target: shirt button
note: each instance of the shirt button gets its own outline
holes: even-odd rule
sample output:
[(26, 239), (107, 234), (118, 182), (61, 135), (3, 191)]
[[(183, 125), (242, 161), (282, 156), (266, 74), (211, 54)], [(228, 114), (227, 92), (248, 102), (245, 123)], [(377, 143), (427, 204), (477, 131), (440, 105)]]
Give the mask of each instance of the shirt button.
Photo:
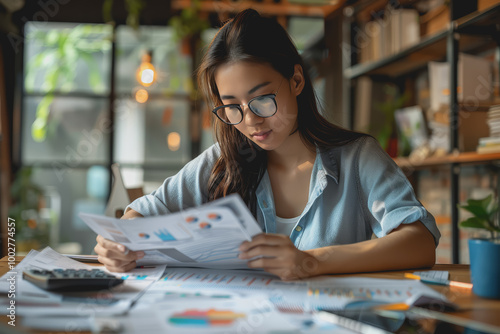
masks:
[(302, 227), (300, 226), (298, 226), (294, 229), (299, 232), (302, 230)]
[(264, 208), (268, 208), (268, 205), (266, 201), (264, 199), (262, 203), (264, 207)]

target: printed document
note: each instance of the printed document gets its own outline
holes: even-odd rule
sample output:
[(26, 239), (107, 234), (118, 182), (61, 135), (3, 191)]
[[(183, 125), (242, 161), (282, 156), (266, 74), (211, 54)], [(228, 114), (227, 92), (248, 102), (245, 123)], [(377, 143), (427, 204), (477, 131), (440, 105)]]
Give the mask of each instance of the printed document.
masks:
[[(143, 291), (162, 276), (165, 269), (165, 265), (143, 268), (136, 268), (126, 273), (110, 273), (125, 280), (121, 285), (105, 290), (79, 292), (75, 291), (67, 292), (60, 292), (46, 291), (23, 279), (22, 272), (28, 269), (51, 270), (58, 268), (65, 269), (92, 269), (97, 268), (107, 271), (103, 266), (90, 266), (70, 259), (60, 254), (47, 246), (42, 252), (32, 251), (13, 269), (5, 274), (0, 279), (0, 291), (6, 292), (9, 288), (11, 276), (15, 275), (15, 297), (16, 313), (27, 317), (58, 315), (84, 317), (92, 316), (96, 314), (107, 315), (120, 314), (126, 312), (134, 301), (142, 295)], [(4, 298), (0, 298), (0, 306), (5, 312), (10, 303), (5, 292)]]
[(174, 266), (205, 267), (216, 268), (247, 268), (246, 261), (238, 258), (241, 243), (262, 231), (239, 195), (234, 194), (197, 207), (162, 216), (147, 217), (130, 220), (125, 220), (90, 214), (81, 213), (80, 216), (92, 230), (106, 238), (119, 243), (134, 251), (145, 250), (146, 256), (138, 261), (138, 265), (163, 264)]

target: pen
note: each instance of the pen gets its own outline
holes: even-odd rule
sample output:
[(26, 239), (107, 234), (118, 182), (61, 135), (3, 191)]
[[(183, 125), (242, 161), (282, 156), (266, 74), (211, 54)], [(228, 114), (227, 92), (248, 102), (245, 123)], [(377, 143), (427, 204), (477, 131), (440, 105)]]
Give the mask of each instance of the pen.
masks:
[(434, 284), (441, 285), (457, 287), (471, 289), (473, 285), (471, 284), (473, 283), (467, 283), (455, 281), (447, 280), (438, 280), (430, 278), (423, 277), (409, 273), (405, 273), (404, 277), (408, 278), (420, 280), (422, 282), (430, 284)]
[(149, 269), (156, 268), (155, 266), (136, 266), (135, 269)]

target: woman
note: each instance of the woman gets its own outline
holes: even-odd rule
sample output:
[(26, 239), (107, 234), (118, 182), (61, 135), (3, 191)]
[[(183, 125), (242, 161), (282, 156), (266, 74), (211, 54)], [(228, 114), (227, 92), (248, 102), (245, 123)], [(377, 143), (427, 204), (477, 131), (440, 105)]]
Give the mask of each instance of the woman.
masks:
[[(406, 177), (372, 137), (349, 131), (329, 123), (319, 114), (312, 85), (301, 58), (285, 30), (273, 20), (261, 17), (256, 11), (250, 9), (242, 12), (222, 27), (209, 46), (198, 72), (199, 84), (206, 94), (217, 118), (214, 125), (218, 143), (189, 163), (176, 175), (167, 179), (158, 190), (133, 202), (127, 209), (123, 219), (174, 212), (234, 193), (240, 194), (266, 233), (258, 235), (240, 246), (240, 259), (249, 259), (248, 267), (265, 269), (285, 280), (295, 279), (329, 273), (346, 273), (401, 269), (433, 266), (435, 259), (435, 251), (440, 235), (433, 218), (418, 201)], [(126, 271), (134, 268), (136, 260), (144, 256), (144, 252), (127, 252), (123, 246), (98, 236), (95, 249), (100, 261), (113, 271)], [(372, 232), (379, 238), (372, 240)]]

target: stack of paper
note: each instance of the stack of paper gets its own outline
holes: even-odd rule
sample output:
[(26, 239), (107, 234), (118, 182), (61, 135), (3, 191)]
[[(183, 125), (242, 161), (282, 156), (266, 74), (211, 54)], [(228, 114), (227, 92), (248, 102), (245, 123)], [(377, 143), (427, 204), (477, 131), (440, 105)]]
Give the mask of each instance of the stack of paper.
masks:
[[(67, 319), (73, 319), (77, 322), (82, 322), (81, 318), (92, 318), (96, 316), (123, 314), (129, 310), (131, 306), (146, 288), (161, 277), (165, 269), (165, 265), (156, 266), (148, 268), (135, 269), (127, 273), (111, 273), (126, 280), (124, 283), (111, 289), (88, 292), (63, 292), (59, 293), (46, 291), (23, 279), (22, 274), (24, 270), (29, 269), (50, 270), (58, 268), (67, 269), (91, 269), (97, 267), (87, 265), (68, 258), (47, 247), (42, 252), (32, 251), (14, 268), (0, 278), (0, 290), (1, 294), (0, 307), (5, 312), (14, 299), (16, 314), (32, 321), (39, 319), (43, 323), (42, 319), (52, 319), (52, 329), (67, 330), (68, 323), (72, 323)], [(8, 298), (11, 281), (15, 281), (15, 298)], [(59, 323), (51, 316), (64, 317), (64, 323)], [(104, 271), (105, 267), (98, 267)]]
[(221, 268), (248, 268), (246, 261), (238, 258), (241, 243), (262, 232), (258, 224), (240, 197), (234, 194), (198, 207), (163, 216), (148, 217), (131, 220), (124, 220), (89, 214), (79, 214), (89, 227), (105, 238), (123, 244), (129, 249), (135, 251), (143, 250), (147, 254), (137, 264), (165, 264), (179, 266)]
[(500, 105), (494, 105), (489, 108), (488, 113), (487, 119), (487, 123), (489, 127), (490, 133), (489, 137), (480, 138), (477, 150), (478, 153), (493, 153), (500, 152)]
[(490, 130), (490, 137), (495, 137), (500, 138), (500, 105), (494, 105), (489, 108), (488, 113), (488, 120), (487, 122), (489, 126)]

